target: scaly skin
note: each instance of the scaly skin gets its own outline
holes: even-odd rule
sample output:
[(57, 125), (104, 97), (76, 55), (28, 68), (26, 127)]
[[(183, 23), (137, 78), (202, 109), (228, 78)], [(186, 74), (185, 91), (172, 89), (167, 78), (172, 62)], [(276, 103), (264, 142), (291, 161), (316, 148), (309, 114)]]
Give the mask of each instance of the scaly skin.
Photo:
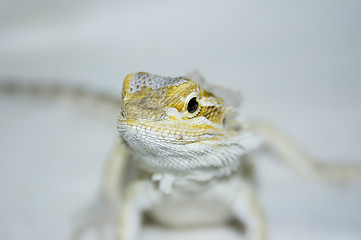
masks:
[(193, 226), (220, 223), (235, 218), (249, 225), (248, 236), (253, 239), (265, 239), (265, 223), (262, 211), (251, 186), (249, 174), (244, 174), (247, 165), (245, 154), (258, 146), (259, 141), (240, 124), (235, 124), (235, 110), (231, 107), (226, 105), (223, 99), (205, 90), (197, 83), (185, 77), (168, 78), (146, 73), (135, 73), (127, 76), (123, 84), (121, 112), (118, 121), (118, 128), (122, 138), (127, 145), (143, 176), (135, 180), (133, 184), (129, 184), (124, 197), (119, 215), (118, 240), (135, 240), (139, 229), (141, 216), (146, 213), (155, 220), (163, 224), (171, 226)]
[(86, 99), (116, 107), (122, 106), (118, 122), (120, 137), (109, 157), (101, 189), (101, 202), (87, 215), (89, 219), (75, 232), (74, 239), (79, 238), (88, 227), (96, 224), (117, 213), (117, 240), (136, 240), (141, 227), (142, 217), (146, 214), (155, 221), (170, 227), (194, 227), (222, 223), (235, 219), (245, 224), (247, 239), (258, 240), (266, 240), (266, 225), (261, 206), (258, 202), (253, 186), (252, 166), (247, 159), (247, 153), (259, 147), (259, 139), (253, 133), (263, 137), (264, 141), (289, 165), (303, 175), (339, 182), (359, 180), (361, 176), (361, 165), (329, 166), (317, 163), (297, 149), (295, 145), (275, 128), (263, 122), (253, 122), (248, 126), (237, 122), (234, 106), (238, 106), (237, 97), (223, 89), (215, 88), (204, 82), (201, 76), (194, 72), (189, 78), (185, 77), (170, 78), (144, 73), (135, 73), (127, 76), (124, 81), (121, 101), (103, 94), (99, 94), (68, 88), (13, 85), (0, 86), (0, 92), (11, 93), (28, 93), (32, 96), (43, 96), (55, 98), (65, 96), (77, 99)]
[(195, 82), (185, 77), (170, 78), (145, 73), (135, 73), (127, 76), (124, 81), (122, 94), (121, 111), (118, 123), (121, 140), (111, 155), (103, 184), (103, 198), (119, 207), (117, 213), (118, 224), (116, 228), (118, 240), (136, 240), (141, 229), (141, 219), (145, 214), (158, 223), (170, 227), (192, 227), (223, 223), (235, 219), (245, 225), (247, 239), (258, 240), (266, 240), (266, 223), (261, 206), (258, 201), (253, 188), (252, 166), (247, 160), (247, 153), (257, 148), (260, 142), (251, 132), (257, 132), (283, 158), (286, 163), (302, 174), (319, 177), (329, 180), (344, 181), (360, 179), (361, 169), (359, 165), (338, 167), (322, 166), (303, 154), (275, 128), (263, 122), (254, 122), (248, 128), (237, 122), (235, 109), (227, 104), (228, 91), (218, 90), (220, 97), (209, 92), (210, 86), (203, 82), (201, 77), (196, 74), (191, 75)]
[[(250, 164), (245, 155), (259, 146), (259, 141), (250, 131), (258, 133), (282, 157), (286, 163), (302, 174), (319, 177), (331, 181), (347, 181), (361, 179), (361, 165), (335, 167), (318, 164), (298, 150), (291, 142), (272, 126), (263, 122), (253, 122), (248, 130), (244, 124), (237, 123), (235, 110), (221, 98), (202, 88), (202, 82), (198, 83), (185, 77), (170, 78), (144, 73), (135, 73), (127, 76), (123, 84), (121, 112), (118, 121), (118, 129), (139, 169), (145, 173), (126, 189), (123, 204), (119, 213), (118, 240), (135, 240), (140, 227), (141, 217), (145, 213), (158, 222), (170, 226), (193, 226), (219, 223), (236, 219), (246, 226), (247, 239), (258, 240), (266, 239), (266, 225), (262, 209), (253, 190), (252, 175), (249, 171)], [(198, 75), (193, 73), (193, 79), (203, 79)]]
[[(227, 124), (233, 121), (234, 116), (232, 108), (224, 104), (222, 99), (204, 90), (193, 81), (182, 77), (171, 79), (145, 73), (135, 73), (127, 76), (123, 84), (121, 113), (118, 122), (118, 128), (123, 138), (137, 156), (146, 170), (152, 172), (165, 171), (175, 173), (187, 172), (196, 170), (223, 169), (237, 169), (242, 155), (258, 143), (251, 143), (251, 138), (241, 125)], [(194, 108), (189, 111), (190, 106)]]

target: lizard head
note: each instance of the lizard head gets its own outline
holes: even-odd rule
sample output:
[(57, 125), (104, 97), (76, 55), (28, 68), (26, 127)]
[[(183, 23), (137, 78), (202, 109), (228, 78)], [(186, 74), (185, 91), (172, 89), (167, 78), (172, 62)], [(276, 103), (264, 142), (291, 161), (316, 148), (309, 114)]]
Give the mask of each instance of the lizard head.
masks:
[(241, 143), (242, 130), (237, 126), (228, 123), (232, 115), (233, 109), (225, 104), (222, 99), (205, 90), (195, 82), (185, 77), (171, 78), (140, 72), (139, 73), (129, 74), (125, 79), (123, 84), (121, 113), (118, 122), (118, 128), (122, 137), (128, 144), (130, 148), (138, 157), (148, 170), (155, 171), (179, 171), (193, 169), (199, 169), (212, 167), (216, 168), (231, 165), (244, 153), (244, 147)]

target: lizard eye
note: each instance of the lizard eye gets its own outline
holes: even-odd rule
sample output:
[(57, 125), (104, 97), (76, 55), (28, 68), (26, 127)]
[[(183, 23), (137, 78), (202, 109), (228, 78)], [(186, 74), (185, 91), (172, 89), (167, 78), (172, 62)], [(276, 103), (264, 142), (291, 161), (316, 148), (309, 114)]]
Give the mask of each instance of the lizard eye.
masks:
[(198, 103), (196, 97), (194, 97), (190, 99), (187, 106), (187, 110), (189, 113), (193, 113), (197, 110), (198, 106)]
[(201, 106), (199, 100), (199, 93), (197, 92), (192, 92), (185, 98), (184, 102), (185, 104), (183, 109), (183, 113), (186, 118), (190, 119), (196, 116), (200, 112), (201, 108)]

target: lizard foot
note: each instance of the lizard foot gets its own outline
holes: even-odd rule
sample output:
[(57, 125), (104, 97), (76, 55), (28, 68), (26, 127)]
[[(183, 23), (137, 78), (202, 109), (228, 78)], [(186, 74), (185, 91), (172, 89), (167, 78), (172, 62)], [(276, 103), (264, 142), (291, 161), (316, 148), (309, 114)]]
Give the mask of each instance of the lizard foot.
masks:
[(71, 239), (76, 240), (94, 239), (101, 240), (114, 239), (115, 233), (114, 235), (115, 212), (115, 207), (113, 207), (101, 202), (99, 202), (91, 206), (78, 213), (76, 217), (76, 226), (72, 234)]

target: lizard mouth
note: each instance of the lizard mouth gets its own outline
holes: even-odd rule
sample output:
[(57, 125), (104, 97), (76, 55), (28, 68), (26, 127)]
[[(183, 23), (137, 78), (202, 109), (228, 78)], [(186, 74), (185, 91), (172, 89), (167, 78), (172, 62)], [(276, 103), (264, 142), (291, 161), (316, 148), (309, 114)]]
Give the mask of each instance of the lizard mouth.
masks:
[(157, 171), (167, 169), (170, 171), (180, 171), (188, 169), (197, 169), (232, 166), (239, 162), (240, 156), (244, 154), (248, 149), (247, 144), (243, 146), (243, 143), (247, 143), (249, 138), (245, 135), (236, 135), (232, 136), (222, 129), (217, 132), (217, 128), (208, 127), (204, 125), (196, 127), (183, 124), (180, 126), (170, 120), (154, 121), (138, 119), (127, 119), (123, 118), (118, 120), (118, 128), (122, 138), (127, 144), (129, 148), (140, 163), (148, 171)]
[(214, 139), (224, 135), (208, 127), (203, 126), (203, 128), (198, 126), (194, 127), (193, 125), (182, 125), (182, 126), (175, 124), (170, 121), (160, 123), (160, 121), (155, 121), (143, 120), (119, 119), (118, 123), (118, 127), (119, 131), (124, 138), (130, 137), (133, 139), (135, 138), (144, 139), (144, 141), (150, 141), (165, 142), (184, 145), (184, 144), (197, 142)]

